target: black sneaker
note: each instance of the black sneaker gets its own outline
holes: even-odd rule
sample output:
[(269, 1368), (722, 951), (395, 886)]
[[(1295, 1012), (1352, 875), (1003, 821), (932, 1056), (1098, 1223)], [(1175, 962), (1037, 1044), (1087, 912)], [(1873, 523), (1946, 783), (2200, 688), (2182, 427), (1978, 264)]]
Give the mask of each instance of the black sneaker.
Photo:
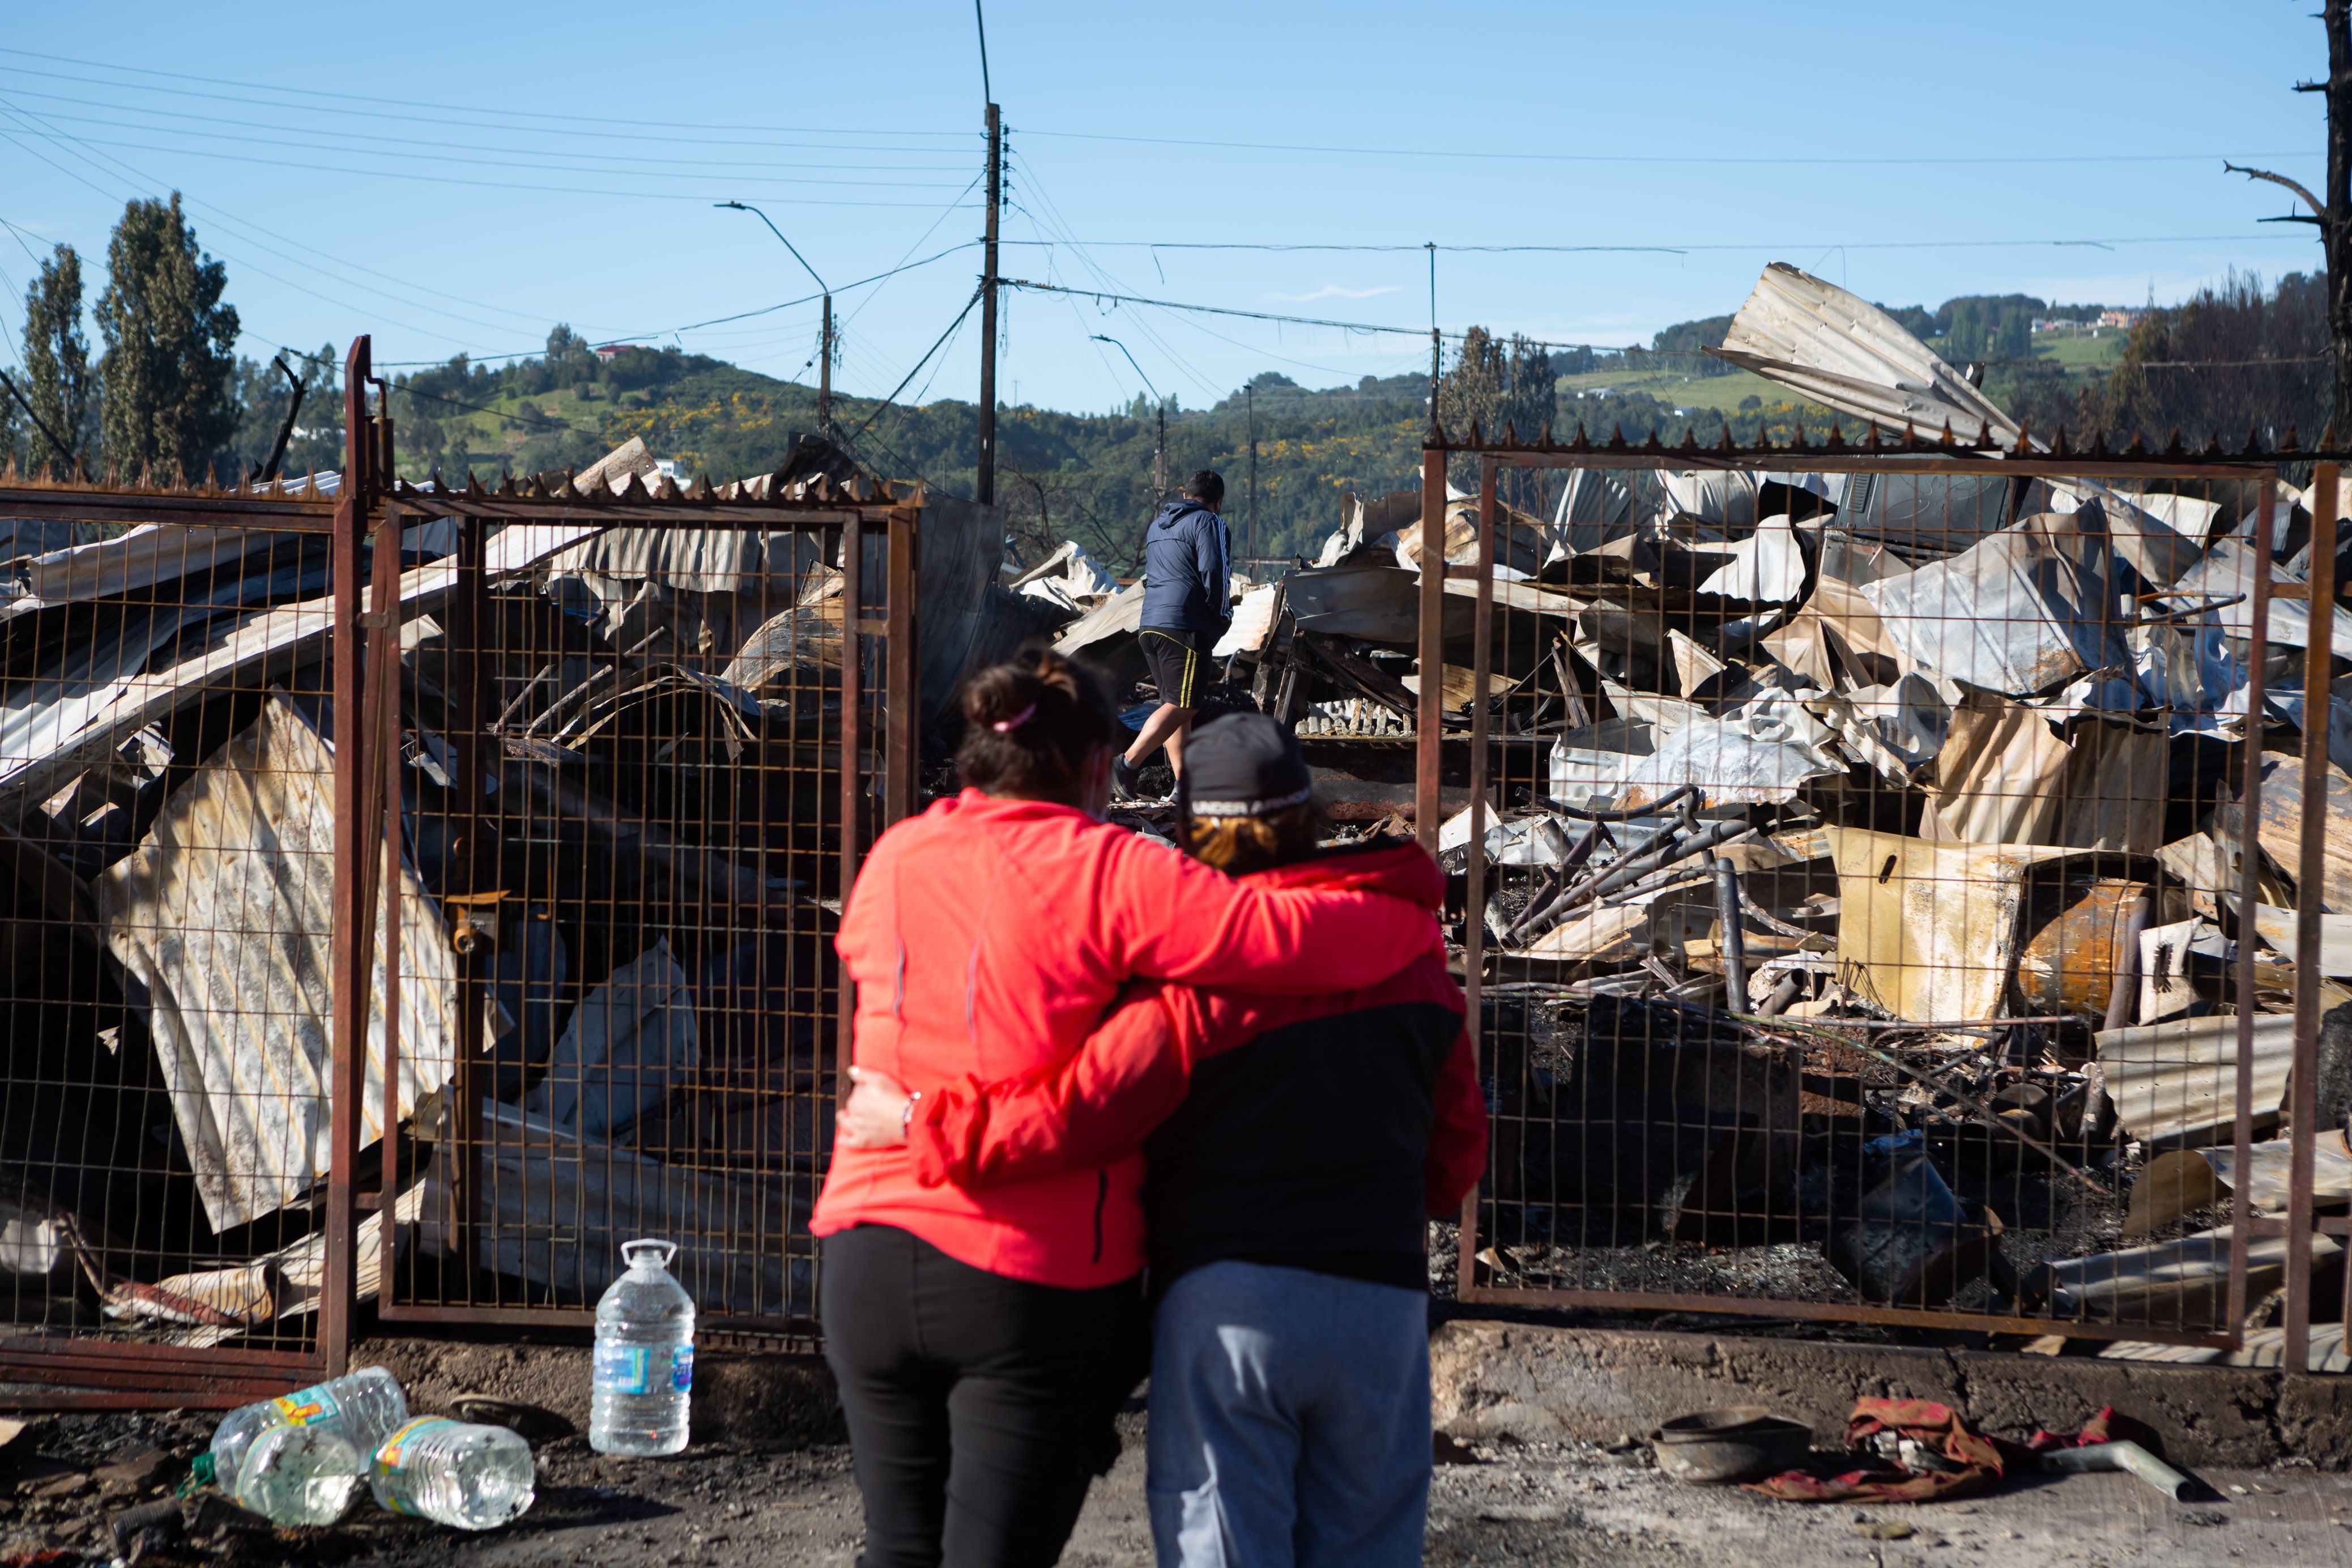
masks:
[(1112, 785), (1115, 798), (1132, 801), (1142, 798), (1139, 786), (1140, 770), (1139, 766), (1129, 762), (1124, 754), (1115, 756), (1112, 766)]

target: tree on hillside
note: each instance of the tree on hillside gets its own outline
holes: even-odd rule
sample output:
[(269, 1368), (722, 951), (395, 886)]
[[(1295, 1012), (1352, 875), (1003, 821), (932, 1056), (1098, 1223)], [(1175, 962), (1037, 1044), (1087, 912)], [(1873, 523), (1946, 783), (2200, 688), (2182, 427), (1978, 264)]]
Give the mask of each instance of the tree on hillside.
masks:
[(121, 476), (198, 479), (225, 461), (237, 425), (233, 347), (240, 326), (236, 310), (221, 300), (226, 278), (223, 264), (202, 256), (176, 191), (168, 201), (131, 201), (109, 244), (110, 284), (99, 299), (97, 315), (107, 347), (102, 364), (101, 432), (107, 463)]
[[(24, 352), (27, 397), (37, 418), (28, 421), (27, 471), (63, 477), (71, 474), (78, 459), (87, 468), (95, 412), (88, 340), (82, 327), (83, 286), (79, 253), (62, 243), (40, 267), (38, 276), (27, 289)], [(68, 444), (61, 451), (44, 429)]]
[(2294, 194), (2312, 210), (2279, 220), (2310, 223), (2320, 228), (2326, 266), (2326, 315), (2332, 357), (2330, 416), (2352, 408), (2352, 0), (2324, 0), (2322, 18), (2327, 45), (2328, 72), (2326, 81), (2296, 83), (2294, 90), (2325, 93), (2327, 119), (2326, 200), (2323, 202), (2298, 182), (2271, 172), (2225, 163), (2224, 169), (2279, 184)]
[(2326, 419), (2334, 369), (2330, 360), (2327, 285), (2320, 279), (2291, 273), (2266, 293), (2258, 278), (2231, 275), (2220, 288), (2205, 287), (2178, 309), (2151, 312), (2132, 330), (2122, 363), (2105, 379), (2101, 423), (2117, 435), (2135, 430), (2155, 444), (2177, 428), (2192, 446), (2217, 437), (2235, 447), (2254, 425), (2265, 440), (2279, 440), (2293, 427), (2305, 443), (2315, 441)]

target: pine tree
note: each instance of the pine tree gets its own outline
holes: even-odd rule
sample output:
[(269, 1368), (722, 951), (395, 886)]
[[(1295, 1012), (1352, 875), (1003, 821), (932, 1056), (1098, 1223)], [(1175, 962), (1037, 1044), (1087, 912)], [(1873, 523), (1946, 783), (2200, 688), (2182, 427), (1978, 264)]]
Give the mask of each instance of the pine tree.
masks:
[[(31, 473), (69, 477), (78, 460), (87, 466), (96, 404), (87, 338), (82, 326), (83, 285), (79, 258), (72, 247), (59, 244), (26, 291), (25, 341), (26, 394), (38, 420), (26, 420), (26, 469)], [(58, 450), (42, 427), (70, 445)]]
[(236, 310), (220, 300), (226, 281), (224, 265), (203, 257), (175, 191), (168, 202), (133, 200), (115, 229), (109, 247), (110, 284), (98, 301), (99, 325), (107, 345), (102, 365), (102, 437), (107, 464), (124, 478), (196, 479), (227, 463), (237, 421), (233, 347), (240, 326)]

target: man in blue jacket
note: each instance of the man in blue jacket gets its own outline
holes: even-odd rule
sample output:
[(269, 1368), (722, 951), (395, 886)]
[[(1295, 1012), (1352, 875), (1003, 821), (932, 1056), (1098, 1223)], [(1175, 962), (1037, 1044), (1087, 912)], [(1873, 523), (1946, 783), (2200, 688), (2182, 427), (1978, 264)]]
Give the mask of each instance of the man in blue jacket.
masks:
[(1148, 529), (1145, 545), (1145, 581), (1139, 639), (1161, 700), (1125, 754), (1114, 761), (1113, 780), (1120, 795), (1134, 797), (1142, 763), (1165, 743), (1171, 770), (1181, 777), (1182, 745), (1196, 710), (1198, 689), (1207, 681), (1210, 653), (1230, 623), (1227, 530), (1218, 511), (1225, 489), (1220, 474), (1204, 468), (1192, 477), (1179, 500), (1166, 503)]

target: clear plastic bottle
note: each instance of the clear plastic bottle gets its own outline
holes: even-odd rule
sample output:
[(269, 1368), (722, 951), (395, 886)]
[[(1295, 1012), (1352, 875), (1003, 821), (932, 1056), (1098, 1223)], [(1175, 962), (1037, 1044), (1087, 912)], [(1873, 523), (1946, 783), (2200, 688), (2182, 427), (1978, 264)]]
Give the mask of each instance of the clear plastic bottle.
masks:
[(381, 1366), (365, 1368), (282, 1397), (234, 1409), (219, 1425), (208, 1454), (198, 1458), (198, 1479), (214, 1480), (229, 1495), (237, 1496), (239, 1470), (248, 1451), (264, 1434), (279, 1426), (312, 1426), (331, 1429), (342, 1436), (362, 1461), (388, 1434), (409, 1419), (404, 1395), (394, 1375)]
[(678, 1248), (667, 1241), (643, 1239), (625, 1243), (620, 1250), (628, 1267), (604, 1294), (597, 1307), (589, 1439), (592, 1448), (600, 1453), (649, 1457), (677, 1453), (688, 1447), (693, 1360), (694, 1302), (667, 1268)]
[(375, 1450), (368, 1479), (375, 1500), (386, 1510), (469, 1531), (493, 1529), (509, 1522), (529, 1509), (535, 1496), (535, 1466), (528, 1441), (507, 1428), (465, 1423), (443, 1417), (421, 1417), (398, 1428)]
[(238, 1503), (281, 1526), (333, 1524), (345, 1514), (362, 1484), (368, 1466), (362, 1452), (331, 1426), (281, 1423), (264, 1431), (244, 1454), (233, 1495)]

